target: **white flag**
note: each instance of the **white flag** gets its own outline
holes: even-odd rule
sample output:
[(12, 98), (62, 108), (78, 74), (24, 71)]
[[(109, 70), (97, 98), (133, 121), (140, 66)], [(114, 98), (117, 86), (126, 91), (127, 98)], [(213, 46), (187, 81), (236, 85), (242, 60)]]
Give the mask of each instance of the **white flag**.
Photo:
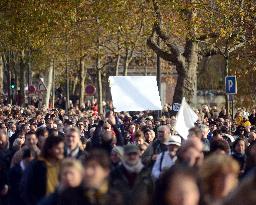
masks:
[(194, 123), (198, 120), (198, 116), (197, 115), (191, 108), (187, 103), (185, 99), (186, 98), (183, 98), (181, 106), (177, 115), (177, 118), (175, 128), (176, 132), (180, 135), (186, 140), (189, 133), (190, 132), (188, 132), (190, 128), (194, 127)]

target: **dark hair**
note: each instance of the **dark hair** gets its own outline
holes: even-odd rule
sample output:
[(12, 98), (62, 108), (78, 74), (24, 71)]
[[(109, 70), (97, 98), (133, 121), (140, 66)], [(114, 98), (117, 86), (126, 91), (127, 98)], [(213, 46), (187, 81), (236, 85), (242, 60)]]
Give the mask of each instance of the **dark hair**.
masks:
[(144, 133), (141, 131), (136, 131), (135, 134), (135, 138), (144, 138)]
[(145, 134), (145, 133), (150, 132), (151, 132), (151, 129), (147, 127), (143, 130), (144, 132), (144, 136)]
[(25, 136), (32, 135), (36, 135), (37, 136), (35, 132), (33, 131), (29, 131), (28, 134), (27, 132)]
[[(52, 129), (49, 129), (49, 135), (52, 136), (58, 136), (58, 130), (54, 128), (50, 128)], [(57, 132), (57, 133), (56, 134), (56, 132)]]
[(49, 152), (52, 148), (62, 142), (64, 143), (64, 142), (63, 138), (62, 138), (58, 136), (50, 136), (45, 140), (44, 147), (43, 145), (42, 151), (41, 153), (42, 157), (47, 158), (51, 157), (50, 153)]
[(219, 130), (214, 130), (212, 133), (214, 138), (216, 136), (219, 134), (221, 135), (223, 133)]
[(37, 129), (36, 133), (37, 137), (44, 135), (45, 132), (48, 132), (47, 128), (41, 128)]
[(219, 149), (222, 150), (227, 154), (229, 154), (230, 148), (230, 147), (227, 141), (223, 140), (219, 139), (221, 140), (213, 140), (210, 145), (210, 152), (212, 153)]
[(197, 184), (197, 177), (193, 168), (188, 167), (183, 165), (174, 165), (168, 170), (162, 174), (156, 184), (155, 193), (154, 192), (153, 203), (155, 205), (167, 205), (166, 198), (166, 194), (170, 187), (170, 184), (172, 184), (177, 176), (185, 176), (190, 178), (196, 182)]
[(81, 137), (80, 140), (82, 144), (86, 144), (87, 142), (87, 141), (86, 137)]
[(245, 149), (248, 145), (247, 140), (243, 137), (238, 137), (234, 142), (232, 148), (234, 152), (236, 145), (240, 142), (238, 141), (243, 141), (245, 144)]
[(83, 159), (82, 160), (83, 165), (86, 166), (89, 162), (94, 161), (98, 163), (99, 165), (105, 169), (110, 169), (110, 165), (111, 165), (109, 157), (106, 151), (99, 149), (95, 149), (93, 150)]
[(32, 151), (30, 149), (26, 149), (23, 151), (22, 158), (23, 159), (25, 159), (33, 156)]

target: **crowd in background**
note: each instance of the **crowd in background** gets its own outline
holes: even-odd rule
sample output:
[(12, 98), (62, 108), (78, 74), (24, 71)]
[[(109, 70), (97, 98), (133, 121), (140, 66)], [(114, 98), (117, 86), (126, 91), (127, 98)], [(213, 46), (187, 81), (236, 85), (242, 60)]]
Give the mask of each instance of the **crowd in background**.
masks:
[(97, 111), (97, 105), (74, 107), (67, 112), (60, 108), (52, 109), (43, 108), (39, 109), (32, 106), (25, 108), (8, 105), (0, 105), (0, 205), (80, 205), (84, 204), (93, 205), (218, 205), (247, 205), (256, 204), (256, 128), (256, 110), (247, 113), (246, 109), (238, 109), (234, 119), (227, 115), (226, 110), (215, 107), (211, 108), (205, 105), (196, 111), (199, 118), (194, 127), (190, 129), (187, 139), (181, 138), (175, 130), (176, 117), (171, 115), (166, 106), (159, 119), (155, 113), (146, 112), (114, 113), (111, 104), (105, 104), (104, 115), (99, 115)]

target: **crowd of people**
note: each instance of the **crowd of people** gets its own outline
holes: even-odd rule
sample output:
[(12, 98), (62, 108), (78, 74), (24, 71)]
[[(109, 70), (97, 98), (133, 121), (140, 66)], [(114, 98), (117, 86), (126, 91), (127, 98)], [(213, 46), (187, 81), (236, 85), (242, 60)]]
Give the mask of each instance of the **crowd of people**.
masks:
[(115, 113), (111, 107), (105, 107), (105, 115), (99, 115), (95, 106), (91, 107), (83, 106), (82, 108), (74, 107), (67, 112), (62, 109), (35, 108), (34, 106), (23, 107), (7, 105), (0, 105), (0, 205), (149, 205), (249, 205), (256, 204), (256, 128), (256, 111), (248, 112), (244, 109), (238, 109), (234, 119), (227, 115), (226, 110), (204, 105), (200, 109), (195, 110), (199, 118), (194, 127), (190, 129), (187, 139), (183, 139), (175, 130), (176, 117), (171, 115), (166, 109), (160, 119), (153, 112), (127, 112)]

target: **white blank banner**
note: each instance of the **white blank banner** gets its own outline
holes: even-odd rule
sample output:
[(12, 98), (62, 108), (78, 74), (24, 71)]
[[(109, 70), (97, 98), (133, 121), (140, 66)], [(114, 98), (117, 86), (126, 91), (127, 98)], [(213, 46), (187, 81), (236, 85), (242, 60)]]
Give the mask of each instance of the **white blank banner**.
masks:
[(116, 112), (127, 111), (135, 111), (156, 110), (161, 110), (162, 108), (158, 88), (156, 78), (155, 76), (110, 76), (109, 81), (111, 89), (111, 93), (114, 107)]

